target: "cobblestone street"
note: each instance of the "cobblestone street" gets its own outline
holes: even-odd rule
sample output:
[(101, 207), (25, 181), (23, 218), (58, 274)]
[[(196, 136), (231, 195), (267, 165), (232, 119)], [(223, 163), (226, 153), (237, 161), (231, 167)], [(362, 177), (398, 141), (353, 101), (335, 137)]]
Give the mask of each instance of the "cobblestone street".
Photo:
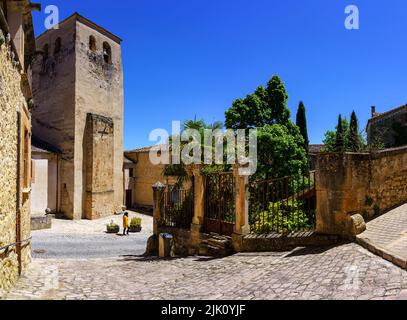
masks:
[(133, 256), (124, 256), (116, 258), (88, 259), (34, 259), (29, 272), (21, 278), (16, 288), (8, 295), (7, 299), (407, 299), (407, 272), (376, 256), (357, 245), (352, 243), (330, 248), (300, 249), (283, 253), (239, 254), (221, 259), (189, 258), (166, 260), (151, 259)]
[(406, 216), (407, 205), (403, 205), (390, 211), (367, 223), (367, 230), (361, 234), (357, 236), (358, 242), (371, 251), (394, 263), (403, 268), (407, 268), (407, 214)]

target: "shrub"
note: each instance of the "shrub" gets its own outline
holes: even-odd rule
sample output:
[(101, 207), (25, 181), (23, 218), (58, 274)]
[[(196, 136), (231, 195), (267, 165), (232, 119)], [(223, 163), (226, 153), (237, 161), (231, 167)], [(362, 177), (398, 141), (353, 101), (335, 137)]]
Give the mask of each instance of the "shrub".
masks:
[(114, 222), (112, 219), (110, 223), (106, 225), (107, 227), (107, 231), (110, 232), (118, 232), (120, 229), (119, 225), (115, 223)]
[(304, 209), (304, 203), (301, 201), (293, 200), (288, 203), (282, 202), (270, 202), (268, 210), (260, 211), (252, 216), (250, 220), (252, 232), (257, 233), (268, 233), (272, 232), (283, 233), (288, 233), (301, 230), (308, 230), (313, 228), (313, 215), (315, 214), (314, 209), (307, 213)]
[(132, 218), (130, 223), (130, 227), (136, 227), (141, 226), (142, 219), (140, 218), (135, 217), (133, 218)]

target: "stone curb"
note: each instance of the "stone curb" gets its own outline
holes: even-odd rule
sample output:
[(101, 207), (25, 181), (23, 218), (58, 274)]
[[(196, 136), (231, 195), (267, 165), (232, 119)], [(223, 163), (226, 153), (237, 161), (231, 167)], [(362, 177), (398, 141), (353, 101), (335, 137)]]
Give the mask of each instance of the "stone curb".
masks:
[(357, 236), (356, 238), (356, 242), (367, 250), (377, 255), (390, 262), (403, 269), (407, 270), (407, 259), (399, 256), (393, 253), (387, 249), (375, 244), (368, 239)]

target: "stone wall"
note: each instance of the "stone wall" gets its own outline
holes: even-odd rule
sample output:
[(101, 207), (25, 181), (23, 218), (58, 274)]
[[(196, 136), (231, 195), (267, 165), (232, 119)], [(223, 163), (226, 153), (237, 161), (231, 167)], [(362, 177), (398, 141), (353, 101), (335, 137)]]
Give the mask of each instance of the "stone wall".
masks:
[[(0, 157), (0, 247), (15, 243), (17, 239), (16, 235), (17, 217), (17, 111), (20, 111), (26, 123), (28, 114), (26, 102), (21, 90), (20, 83), (21, 78), (19, 72), (13, 67), (9, 57), (9, 53), (4, 44), (0, 49)], [(8, 251), (0, 250), (0, 296), (2, 296), (13, 284), (17, 279), (18, 275), (18, 262), (17, 249), (14, 245)], [(21, 236), (22, 240), (29, 238), (30, 232), (29, 195), (20, 198), (24, 200), (21, 210)], [(23, 271), (30, 260), (30, 248), (27, 244), (22, 250), (21, 262)]]
[(321, 233), (349, 235), (352, 222), (350, 216), (360, 214), (367, 220), (377, 215), (407, 202), (407, 147), (400, 148), (388, 149), (380, 152), (359, 154), (355, 153), (334, 153), (322, 154), (318, 156), (317, 169), (317, 231)]
[(104, 216), (112, 214), (115, 210), (114, 204), (113, 173), (113, 154), (114, 148), (113, 144), (114, 134), (114, 125), (112, 119), (92, 114), (88, 114), (87, 119), (87, 123), (85, 133), (85, 144), (84, 153), (86, 177), (86, 194), (85, 217), (90, 220), (100, 218)]

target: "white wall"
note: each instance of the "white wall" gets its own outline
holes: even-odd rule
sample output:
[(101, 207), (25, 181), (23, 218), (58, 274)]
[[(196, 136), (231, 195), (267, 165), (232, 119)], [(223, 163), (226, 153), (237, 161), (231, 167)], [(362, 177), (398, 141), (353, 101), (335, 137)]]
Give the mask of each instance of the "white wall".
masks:
[(47, 209), (48, 205), (48, 159), (33, 159), (34, 173), (32, 182), (31, 187), (31, 213), (34, 214), (39, 214), (37, 213), (45, 214), (45, 210)]

